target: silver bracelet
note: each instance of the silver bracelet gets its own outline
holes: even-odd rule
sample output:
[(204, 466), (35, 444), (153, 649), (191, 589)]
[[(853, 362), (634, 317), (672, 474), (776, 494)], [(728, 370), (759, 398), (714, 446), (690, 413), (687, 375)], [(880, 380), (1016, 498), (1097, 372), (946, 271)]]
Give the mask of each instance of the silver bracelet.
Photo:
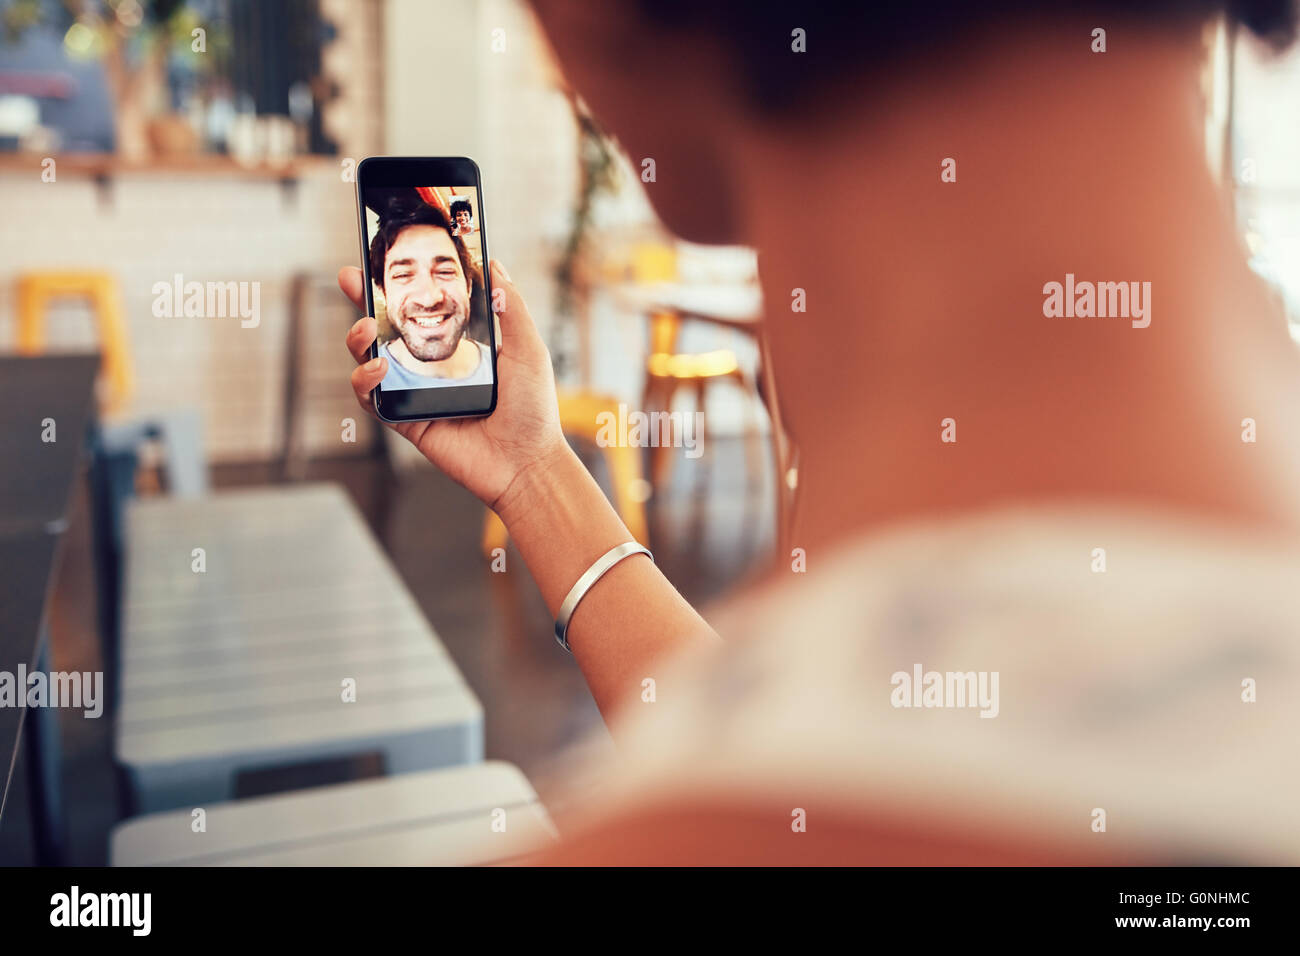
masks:
[(597, 559), (585, 573), (576, 582), (560, 606), (555, 627), (556, 638), (561, 647), (572, 653), (567, 638), (567, 632), (570, 620), (577, 606), (596, 582), (615, 565), (625, 558), (635, 554), (645, 554), (653, 561), (653, 556), (650, 551), (635, 541), (631, 541), (616, 546)]

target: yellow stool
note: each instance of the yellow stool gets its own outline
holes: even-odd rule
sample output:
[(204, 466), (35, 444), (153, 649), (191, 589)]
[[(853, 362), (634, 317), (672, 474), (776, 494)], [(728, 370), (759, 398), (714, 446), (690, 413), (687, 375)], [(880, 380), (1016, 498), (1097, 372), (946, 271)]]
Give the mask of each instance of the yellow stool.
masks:
[(17, 347), (20, 354), (37, 355), (44, 353), (46, 308), (51, 301), (72, 298), (88, 300), (95, 318), (103, 360), (103, 371), (107, 384), (107, 393), (102, 403), (106, 411), (120, 410), (134, 391), (134, 378), (121, 295), (116, 279), (109, 273), (94, 271), (43, 271), (20, 274), (17, 279), (18, 328)]
[[(677, 352), (682, 321), (673, 310), (652, 311), (649, 316), (650, 352), (647, 361), (642, 407), (647, 414), (657, 410), (670, 411), (675, 393), (683, 387), (693, 390), (697, 411), (704, 411), (707, 385), (716, 380), (731, 380), (747, 391), (752, 388), (733, 351), (724, 349), (701, 353)], [(632, 280), (642, 284), (671, 283), (678, 278), (677, 252), (675, 246), (660, 242), (643, 242), (634, 247), (631, 258)], [(669, 476), (674, 459), (674, 448), (670, 439), (657, 445), (651, 451), (651, 482), (653, 487), (660, 488)]]
[[(680, 387), (693, 389), (697, 411), (704, 411), (706, 388), (712, 381), (731, 380), (747, 391), (755, 391), (732, 350), (724, 349), (701, 353), (680, 353), (676, 351), (682, 322), (677, 314), (669, 309), (650, 313), (650, 353), (647, 360), (646, 383), (643, 398), (643, 409), (648, 413), (660, 409), (671, 412), (673, 398)], [(652, 449), (651, 479), (653, 487), (660, 488), (670, 474), (674, 458), (672, 441), (664, 441)]]
[[(609, 471), (615, 507), (632, 536), (639, 542), (647, 545), (648, 533), (644, 503), (647, 489), (642, 477), (639, 448), (615, 445), (600, 447)], [(615, 398), (587, 391), (559, 389), (559, 407), (561, 428), (565, 434), (595, 442), (599, 431), (598, 418), (603, 412), (618, 416), (619, 401)], [(496, 514), (489, 509), (486, 516), (482, 545), (483, 553), (490, 558), (495, 549), (505, 547), (508, 539), (507, 529)]]

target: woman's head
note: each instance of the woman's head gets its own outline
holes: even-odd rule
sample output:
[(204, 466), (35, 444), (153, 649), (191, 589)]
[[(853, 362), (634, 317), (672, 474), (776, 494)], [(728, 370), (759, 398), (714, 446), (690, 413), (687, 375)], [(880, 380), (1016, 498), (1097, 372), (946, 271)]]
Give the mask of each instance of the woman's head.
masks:
[(1133, 29), (1195, 35), (1206, 20), (1221, 13), (1277, 49), (1290, 43), (1297, 32), (1297, 0), (1084, 0), (1057, 4), (1040, 0), (881, 0), (871, 3), (790, 4), (787, 0), (630, 0), (602, 5), (568, 0), (532, 0), (569, 79), (639, 166), (647, 158), (655, 160), (653, 185), (646, 191), (666, 224), (684, 238), (705, 242), (740, 241), (738, 198), (729, 194), (726, 178), (739, 159), (731, 151), (752, 135), (805, 143), (816, 150), (826, 128), (857, 121), (864, 105), (887, 102), (893, 88), (950, 62), (955, 51), (969, 57), (983, 46), (994, 50), (1001, 34), (1078, 23), (1085, 46), (1094, 27), (1106, 28), (1121, 47)]

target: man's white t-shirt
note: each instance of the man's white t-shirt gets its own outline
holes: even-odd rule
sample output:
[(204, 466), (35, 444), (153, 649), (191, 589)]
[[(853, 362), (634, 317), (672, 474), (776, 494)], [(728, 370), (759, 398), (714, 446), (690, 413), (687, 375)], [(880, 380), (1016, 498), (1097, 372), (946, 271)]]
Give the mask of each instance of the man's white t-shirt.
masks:
[(469, 340), (479, 349), (479, 363), (470, 375), (463, 378), (439, 378), (421, 375), (408, 370), (397, 361), (389, 349), (390, 343), (384, 343), (382, 349), (388, 360), (388, 370), (380, 385), (385, 389), (405, 389), (449, 386), (492, 385), (492, 361), (490, 349), (487, 345), (473, 340)]

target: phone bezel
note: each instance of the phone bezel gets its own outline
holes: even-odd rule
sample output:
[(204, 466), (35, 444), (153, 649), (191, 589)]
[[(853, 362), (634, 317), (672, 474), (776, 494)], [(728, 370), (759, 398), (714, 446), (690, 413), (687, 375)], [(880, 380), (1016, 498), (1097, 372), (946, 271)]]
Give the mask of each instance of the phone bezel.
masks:
[[(370, 394), (378, 418), (391, 423), (449, 418), (483, 417), (491, 414), (496, 408), (498, 377), (496, 329), (492, 292), (485, 210), (480, 170), (474, 161), (466, 157), (366, 157), (355, 168), (356, 197), (366, 311), (367, 315), (374, 316), (373, 287), (369, 271), (369, 244), (364, 197), (366, 188), (390, 186), (471, 185), (476, 189), (478, 222), (483, 251), (483, 282), (489, 310), (489, 349), (493, 363), (491, 384), (387, 390), (377, 387)], [(370, 347), (369, 354), (372, 359), (379, 355), (377, 339)]]

